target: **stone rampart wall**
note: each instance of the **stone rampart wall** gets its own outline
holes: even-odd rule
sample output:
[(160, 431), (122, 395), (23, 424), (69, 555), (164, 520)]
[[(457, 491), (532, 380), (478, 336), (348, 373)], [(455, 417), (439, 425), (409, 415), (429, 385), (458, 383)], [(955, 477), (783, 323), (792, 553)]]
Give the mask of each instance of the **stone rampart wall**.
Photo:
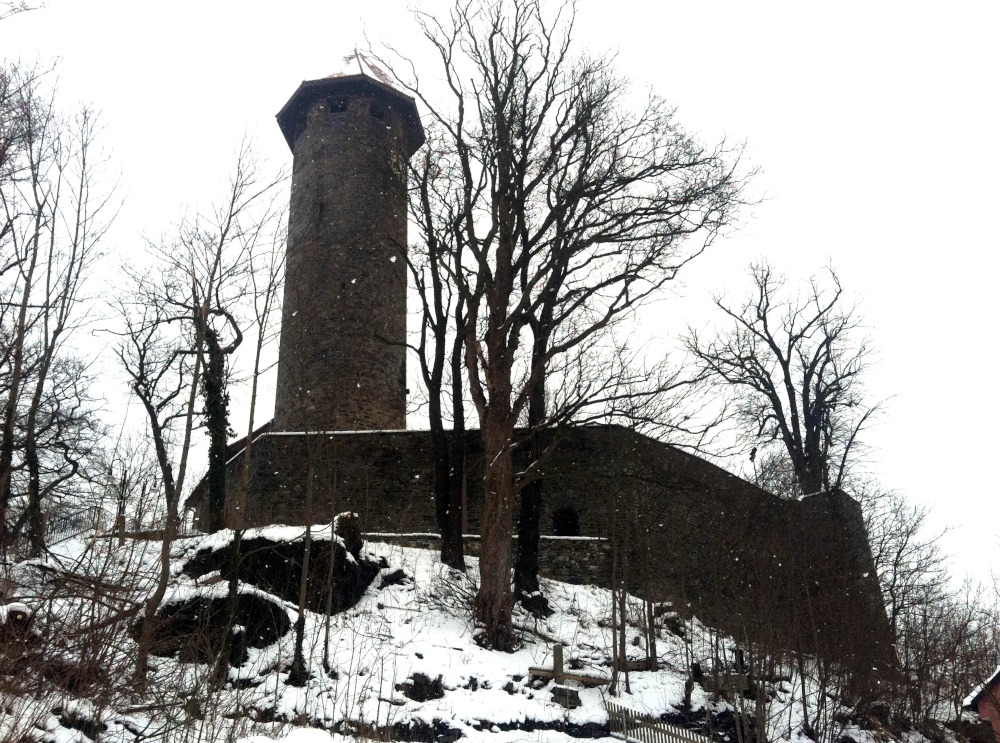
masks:
[[(609, 586), (610, 564), (608, 541), (622, 545), (619, 557), (627, 563), (631, 586), (655, 599), (692, 607), (703, 620), (743, 635), (789, 635), (786, 642), (842, 656), (889, 654), (891, 643), (859, 506), (841, 491), (785, 502), (697, 457), (621, 427), (586, 427), (567, 431), (539, 469), (543, 483), (542, 534), (549, 537), (582, 536), (593, 540), (548, 540), (540, 558), (543, 574), (565, 580)], [(429, 432), (393, 432), (312, 434), (266, 433), (253, 440), (250, 485), (244, 493), (238, 486), (242, 454), (230, 460), (232, 488), (227, 503), (229, 525), (324, 522), (343, 511), (358, 512), (364, 531), (403, 534), (436, 532)], [(482, 458), (475, 430), (469, 433), (464, 533), (478, 534), (481, 515)], [(306, 508), (308, 472), (312, 472), (311, 510)], [(477, 554), (477, 538), (466, 541), (468, 553)]]
[[(611, 545), (608, 539), (581, 537), (543, 537), (540, 541), (540, 573), (542, 577), (578, 585), (608, 585), (611, 568)], [(403, 547), (436, 550), (440, 550), (440, 537), (435, 533), (407, 534), (366, 533), (365, 541), (384, 542)], [(463, 536), (466, 554), (472, 557), (479, 557), (481, 548), (480, 536), (472, 534)]]

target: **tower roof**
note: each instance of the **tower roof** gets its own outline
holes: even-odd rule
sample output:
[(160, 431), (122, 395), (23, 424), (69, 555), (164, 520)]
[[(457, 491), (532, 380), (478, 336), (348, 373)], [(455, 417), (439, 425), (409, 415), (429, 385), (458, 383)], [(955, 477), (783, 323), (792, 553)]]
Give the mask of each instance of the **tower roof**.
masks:
[(334, 75), (320, 79), (303, 81), (276, 116), (280, 128), (290, 148), (294, 147), (295, 138), (300, 131), (297, 127), (309, 106), (318, 99), (338, 95), (369, 95), (380, 99), (387, 105), (401, 113), (404, 123), (405, 151), (408, 158), (426, 141), (414, 99), (404, 94), (388, 84), (363, 73), (346, 75)]

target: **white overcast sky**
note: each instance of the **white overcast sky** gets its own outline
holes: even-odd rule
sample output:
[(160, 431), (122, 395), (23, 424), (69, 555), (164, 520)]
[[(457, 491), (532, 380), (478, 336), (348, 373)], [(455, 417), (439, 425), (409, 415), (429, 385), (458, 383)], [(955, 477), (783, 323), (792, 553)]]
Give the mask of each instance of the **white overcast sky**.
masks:
[[(705, 323), (707, 299), (712, 290), (738, 298), (748, 290), (745, 265), (763, 255), (791, 277), (807, 277), (831, 263), (862, 308), (880, 359), (868, 380), (872, 398), (892, 398), (868, 441), (875, 449), (872, 467), (884, 484), (934, 508), (935, 523), (954, 527), (943, 543), (960, 574), (994, 562), (1000, 543), (1000, 502), (993, 472), (997, 447), (996, 308), (1000, 158), (998, 83), (1000, 68), (1000, 4), (993, 2), (758, 2), (579, 0), (578, 35), (581, 51), (617, 53), (617, 68), (641, 90), (649, 86), (678, 106), (680, 122), (707, 140), (746, 141), (749, 161), (762, 169), (753, 187), (767, 199), (747, 213), (744, 226), (686, 271), (680, 297), (661, 304), (665, 328)], [(243, 134), (255, 137), (259, 151), (278, 165), (291, 160), (273, 117), (301, 81), (341, 70), (343, 56), (366, 40), (391, 43), (421, 59), (416, 31), (405, 2), (178, 0), (167, 4), (123, 0), (47, 0), (44, 8), (0, 22), (0, 56), (57, 63), (62, 102), (84, 101), (99, 109), (125, 200), (111, 243), (125, 259), (142, 249), (141, 233), (154, 237), (167, 230), (185, 205), (206, 205), (221, 192)], [(429, 12), (447, 5), (436, 0), (411, 4)]]

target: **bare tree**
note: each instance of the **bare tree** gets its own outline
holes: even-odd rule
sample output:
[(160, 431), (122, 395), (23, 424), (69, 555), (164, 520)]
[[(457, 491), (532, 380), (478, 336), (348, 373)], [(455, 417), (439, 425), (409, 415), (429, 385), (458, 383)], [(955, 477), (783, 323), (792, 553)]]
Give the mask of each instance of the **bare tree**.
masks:
[(262, 366), (265, 350), (277, 337), (274, 329), (277, 305), (282, 287), (284, 263), (282, 245), (287, 238), (280, 226), (272, 236), (271, 250), (250, 252), (250, 275), (253, 303), (253, 325), (255, 329), (254, 355), (250, 375), (251, 382), (249, 406), (241, 480), (238, 490), (240, 501), (236, 506), (234, 514), (238, 527), (242, 527), (245, 495), (250, 481), (250, 469), (256, 420), (256, 411), (259, 381), (266, 368)]
[[(284, 175), (266, 173), (247, 143), (243, 143), (225, 200), (208, 214), (200, 214), (180, 222), (176, 238), (152, 249), (159, 265), (159, 275), (138, 278), (140, 300), (152, 317), (139, 326), (168, 326), (174, 329), (174, 350), (168, 364), (182, 364), (182, 356), (193, 357), (193, 376), (199, 380), (188, 387), (190, 409), (199, 391), (204, 401), (203, 421), (210, 440), (207, 481), (209, 499), (207, 530), (223, 529), (226, 485), (225, 448), (230, 433), (227, 359), (243, 344), (243, 329), (253, 322), (243, 316), (261, 311), (255, 287), (271, 295), (264, 300), (268, 310), (273, 301), (274, 283), (256, 275), (254, 257), (273, 248), (273, 233), (279, 230), (281, 211), (276, 208), (277, 187)], [(255, 350), (255, 374), (259, 374), (259, 343)], [(270, 270), (273, 277), (276, 264), (270, 263)]]
[(33, 9), (33, 6), (28, 3), (24, 0), (9, 0), (0, 4), (0, 21), (26, 11)]
[[(463, 491), (466, 472), (465, 401), (463, 365), (466, 316), (464, 296), (455, 289), (450, 279), (460, 266), (455, 232), (439, 229), (439, 222), (456, 218), (455, 205), (446, 198), (446, 194), (435, 192), (443, 180), (435, 176), (440, 165), (431, 161), (439, 148), (437, 127), (427, 132), (430, 143), (410, 166), (411, 178), (410, 203), (420, 230), (420, 240), (406, 252), (406, 258), (421, 304), (421, 324), (417, 342), (410, 345), (417, 358), (422, 380), (428, 393), (428, 415), (431, 434), (436, 515), (441, 534), (441, 558), (444, 563), (458, 570), (465, 570), (463, 534)], [(445, 406), (450, 399), (451, 436), (447, 432)], [(442, 216), (438, 208), (448, 209), (450, 213)]]
[(140, 532), (162, 524), (164, 503), (159, 494), (159, 469), (148, 437), (141, 434), (127, 435), (123, 432), (115, 439), (106, 439), (99, 461), (99, 472), (98, 519), (103, 525), (111, 524), (110, 530), (106, 526), (102, 531), (116, 534), (118, 546), (123, 546), (128, 532)]
[(439, 105), (414, 77), (398, 81), (420, 101), (441, 135), (426, 159), (435, 183), (427, 220), (459, 254), (449, 265), (450, 278), (465, 307), (464, 360), (471, 398), (478, 414), (486, 461), (482, 531), (481, 584), (475, 607), (483, 644), (504, 648), (512, 647), (511, 541), (518, 477), (512, 457), (516, 428), (551, 363), (589, 340), (655, 293), (708, 244), (733, 215), (742, 184), (733, 167), (737, 154), (722, 145), (707, 149), (689, 138), (675, 122), (672, 110), (653, 94), (637, 112), (626, 106), (627, 84), (615, 74), (609, 59), (576, 57), (572, 50), (573, 9), (566, 5), (548, 12), (534, 0), (510, 0), (475, 8), (459, 2), (444, 20), (418, 13), (424, 34), (439, 55), (449, 100)]
[[(117, 352), (133, 391), (143, 406), (159, 467), (166, 508), (159, 581), (146, 606), (137, 676), (144, 678), (152, 620), (166, 590), (169, 574), (169, 551), (179, 523), (179, 506), (188, 469), (193, 429), (202, 418), (210, 439), (207, 482), (209, 493), (209, 530), (223, 529), (225, 515), (225, 448), (229, 431), (226, 359), (242, 342), (246, 303), (255, 303), (252, 256), (264, 245), (274, 245), (269, 239), (279, 213), (274, 207), (277, 185), (283, 177), (266, 175), (247, 145), (243, 144), (225, 201), (208, 215), (199, 215), (180, 224), (176, 241), (153, 248), (159, 272), (134, 275), (129, 298), (118, 305), (125, 327)], [(204, 410), (197, 410), (199, 394), (204, 398)], [(273, 293), (272, 281), (262, 285)]]
[[(141, 686), (145, 683), (152, 640), (153, 620), (167, 589), (170, 575), (170, 548), (178, 529), (180, 495), (183, 491), (194, 420), (199, 357), (185, 353), (184, 338), (178, 338), (166, 312), (147, 292), (141, 292), (137, 304), (121, 302), (118, 308), (124, 323), (121, 341), (116, 351), (133, 393), (142, 405), (158, 468), (165, 506), (163, 535), (161, 542), (159, 571), (155, 589), (145, 602), (143, 633), (139, 642), (135, 677)], [(142, 277), (138, 288), (144, 288), (148, 277)], [(176, 441), (178, 424), (181, 428), (181, 442)], [(179, 464), (174, 456), (179, 450)]]
[(983, 601), (981, 588), (968, 583), (957, 590), (940, 590), (928, 594), (924, 601), (912, 607), (900, 617), (897, 642), (900, 664), (900, 680), (890, 703), (897, 718), (925, 730), (936, 723), (960, 719), (963, 699), (974, 685), (989, 676), (997, 668), (998, 658), (996, 608)]
[(873, 482), (864, 482), (854, 488), (855, 496), (862, 506), (869, 543), (893, 637), (898, 638), (904, 616), (947, 588), (948, 580), (945, 557), (937, 545), (944, 532), (930, 532), (928, 508), (910, 504), (897, 492), (885, 490)]
[(111, 189), (103, 189), (97, 177), (101, 160), (94, 143), (96, 137), (95, 116), (85, 109), (74, 117), (62, 116), (36, 70), (9, 67), (0, 72), (0, 248), (0, 316), (4, 329), (0, 336), (0, 394), (4, 395), (0, 425), (0, 541), (6, 542), (27, 531), (30, 547), (37, 555), (44, 547), (43, 503), (51, 502), (68, 484), (83, 475), (84, 465), (100, 435), (88, 389), (88, 365), (76, 356), (67, 341), (87, 316), (83, 284), (99, 252), (99, 244), (112, 217)]
[(881, 701), (897, 722), (927, 730), (943, 722), (961, 720), (963, 699), (970, 689), (994, 671), (1000, 661), (1000, 620), (994, 596), (969, 582), (957, 587), (949, 577), (947, 561), (938, 544), (944, 532), (931, 530), (928, 509), (908, 503), (898, 492), (886, 491), (869, 481), (855, 486), (855, 491), (865, 513), (866, 528), (891, 630), (898, 664), (895, 676), (884, 686)]
[[(190, 351), (201, 355), (204, 424), (210, 440), (206, 481), (208, 493), (208, 522), (203, 526), (209, 531), (221, 530), (225, 524), (226, 475), (226, 445), (230, 433), (227, 359), (243, 344), (245, 302), (253, 299), (254, 274), (252, 256), (273, 246), (272, 236), (281, 213), (277, 206), (277, 187), (285, 175), (267, 173), (251, 151), (248, 142), (243, 142), (226, 200), (209, 215), (182, 224), (179, 236), (180, 250), (161, 251), (168, 270), (176, 279), (165, 282), (162, 300), (177, 320), (189, 325), (194, 342)], [(189, 290), (181, 277), (188, 277)]]
[(795, 475), (792, 469), (786, 452), (782, 450), (774, 450), (761, 453), (751, 450), (753, 454), (753, 474), (752, 481), (761, 488), (783, 499), (792, 500), (799, 498), (802, 494)]
[(858, 336), (862, 328), (855, 306), (845, 306), (844, 291), (834, 270), (829, 270), (829, 286), (817, 278), (810, 280), (806, 293), (789, 296), (783, 279), (765, 262), (750, 267), (755, 292), (737, 308), (716, 297), (715, 304), (731, 323), (731, 328), (706, 341), (698, 331), (690, 329), (685, 345), (703, 372), (713, 377), (723, 392), (733, 400), (742, 435), (752, 446), (751, 459), (773, 444), (782, 446), (789, 459), (801, 494), (810, 494), (841, 486), (862, 431), (880, 405), (866, 404), (861, 380), (872, 358), (868, 339)]
[[(522, 432), (525, 464), (516, 480), (520, 491), (517, 552), (514, 570), (514, 591), (522, 606), (537, 615), (546, 615), (551, 611), (539, 584), (540, 521), (545, 482), (544, 467), (571, 428), (591, 424), (616, 424), (694, 450), (703, 450), (721, 421), (725, 408), (718, 408), (710, 415), (705, 400), (696, 394), (702, 379), (687, 369), (675, 367), (668, 358), (651, 365), (633, 347), (626, 333), (632, 329), (626, 322), (613, 321), (591, 337), (563, 353), (546, 361), (544, 374), (531, 392), (525, 415), (526, 425)], [(543, 344), (532, 343), (532, 358), (538, 358)]]

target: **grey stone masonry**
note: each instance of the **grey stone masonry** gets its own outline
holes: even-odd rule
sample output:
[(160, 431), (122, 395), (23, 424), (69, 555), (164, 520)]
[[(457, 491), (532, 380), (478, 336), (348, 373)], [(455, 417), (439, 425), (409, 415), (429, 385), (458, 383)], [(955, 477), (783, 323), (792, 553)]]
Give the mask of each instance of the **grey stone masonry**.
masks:
[[(540, 562), (542, 574), (568, 581), (610, 585), (611, 556), (618, 544), (619, 559), (628, 562), (629, 587), (655, 600), (691, 608), (705, 621), (746, 635), (787, 635), (788, 644), (801, 642), (830, 657), (862, 657), (869, 664), (892, 650), (860, 510), (855, 501), (839, 490), (793, 502), (780, 499), (706, 461), (674, 447), (618, 426), (589, 426), (564, 430), (552, 444), (552, 454), (536, 467), (544, 485), (540, 528), (544, 538)], [(400, 544), (411, 544), (415, 534), (437, 533), (429, 431), (381, 431), (377, 432), (262, 432), (253, 440), (248, 487), (242, 489), (243, 443), (232, 445), (226, 519), (228, 525), (302, 524), (327, 522), (343, 511), (358, 512), (362, 530), (400, 536)], [(483, 460), (478, 431), (468, 431), (465, 446), (467, 453), (463, 533), (474, 535), (481, 531)], [(795, 608), (809, 607), (808, 640), (790, 634), (802, 630)], [(204, 516), (205, 497), (196, 493), (192, 501), (198, 521)], [(306, 484), (312, 472), (311, 507), (307, 513)], [(468, 553), (477, 554), (478, 539), (466, 539)], [(515, 461), (523, 463), (521, 450), (515, 450)]]
[[(437, 525), (429, 431), (405, 431), (407, 161), (425, 141), (413, 99), (364, 73), (303, 82), (276, 118), (294, 158), (274, 421), (228, 447), (225, 524), (232, 529), (272, 524), (328, 523), (343, 511), (359, 514), (359, 528), (399, 544), (436, 544)], [(891, 640), (860, 507), (840, 490), (786, 502), (694, 455), (619, 426), (580, 426), (548, 432), (537, 442), (546, 452), (529, 470), (542, 480), (540, 573), (561, 580), (610, 586), (615, 565), (629, 588), (656, 602), (667, 601), (749, 641), (773, 642), (867, 668), (893, 662)], [(467, 464), (463, 486), (463, 534), (478, 535), (482, 522), (485, 461), (479, 431), (467, 431), (462, 442)], [(188, 500), (197, 524), (206, 522), (207, 496), (204, 481)], [(514, 446), (515, 466), (527, 470), (526, 448)], [(466, 536), (466, 551), (478, 555), (480, 539)]]
[(294, 431), (400, 429), (405, 427), (406, 235), (407, 214), (406, 161), (424, 140), (412, 99), (363, 74), (304, 82), (278, 115), (278, 121), (294, 154), (274, 429)]

